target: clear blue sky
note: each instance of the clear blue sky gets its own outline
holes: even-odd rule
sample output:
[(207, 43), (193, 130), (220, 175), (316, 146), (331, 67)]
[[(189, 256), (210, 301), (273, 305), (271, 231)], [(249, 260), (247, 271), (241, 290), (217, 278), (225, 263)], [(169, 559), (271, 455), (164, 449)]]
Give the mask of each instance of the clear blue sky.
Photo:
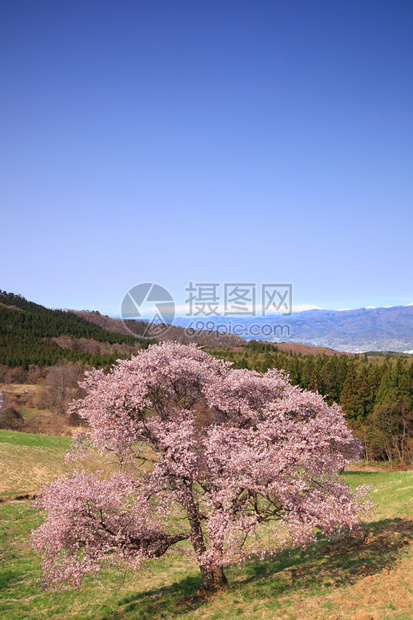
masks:
[(0, 287), (52, 307), (88, 308), (115, 313), (125, 292), (136, 283), (154, 281), (166, 286), (180, 303), (187, 282), (293, 282), (295, 304), (334, 308), (413, 303), (413, 122), (413, 2), (409, 0), (282, 0), (166, 0), (2, 0), (0, 4), (1, 150), (0, 168), (1, 246)]

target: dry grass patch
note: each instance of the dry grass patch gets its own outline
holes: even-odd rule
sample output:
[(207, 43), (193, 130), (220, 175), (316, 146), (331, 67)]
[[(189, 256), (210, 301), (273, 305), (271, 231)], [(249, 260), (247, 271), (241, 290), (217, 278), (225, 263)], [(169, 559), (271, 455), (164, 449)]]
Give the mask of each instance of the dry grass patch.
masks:
[[(62, 436), (39, 435), (14, 431), (0, 430), (0, 470), (2, 474), (0, 478), (0, 497), (9, 498), (27, 494), (31, 495), (37, 493), (45, 482), (50, 482), (58, 477), (70, 472), (76, 467), (76, 463), (65, 463), (64, 456), (71, 444), (71, 438)], [(87, 471), (93, 471), (97, 469), (110, 472), (114, 470), (110, 464), (104, 463), (96, 457), (81, 462), (81, 468)]]

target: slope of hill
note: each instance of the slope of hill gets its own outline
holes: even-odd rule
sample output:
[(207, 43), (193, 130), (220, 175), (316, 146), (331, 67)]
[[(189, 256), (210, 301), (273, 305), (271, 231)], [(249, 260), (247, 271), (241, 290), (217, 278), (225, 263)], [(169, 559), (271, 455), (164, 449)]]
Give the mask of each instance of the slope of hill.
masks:
[[(231, 334), (225, 334), (218, 331), (196, 330), (188, 330), (183, 326), (171, 325), (165, 333), (158, 337), (153, 336), (155, 340), (172, 340), (187, 344), (194, 342), (203, 346), (239, 346), (246, 345), (245, 338)], [(124, 334), (130, 334), (131, 331), (141, 337), (143, 337), (148, 324), (143, 321), (131, 320), (122, 321), (120, 318), (113, 318), (95, 311), (84, 311), (71, 310), (71, 312), (83, 318), (92, 323), (100, 326), (107, 330)]]
[(42, 367), (56, 364), (59, 360), (64, 359), (74, 362), (79, 361), (95, 366), (109, 365), (118, 358), (147, 345), (147, 340), (105, 330), (70, 312), (49, 309), (29, 301), (21, 296), (0, 291), (0, 364), (10, 367), (22, 367), (26, 369), (31, 365)]
[(307, 344), (295, 342), (279, 342), (281, 343), (276, 343), (277, 349), (281, 352), (305, 355), (317, 356), (320, 355), (332, 356), (337, 355), (346, 355), (346, 352), (339, 352), (330, 348)]
[[(356, 620), (372, 619), (407, 620), (413, 617), (413, 597), (411, 585), (413, 562), (413, 471), (351, 471), (344, 474), (344, 480), (354, 487), (361, 484), (373, 484), (372, 497), (375, 503), (374, 513), (357, 533), (329, 541), (322, 537), (305, 549), (293, 548), (262, 559), (254, 557), (242, 564), (227, 567), (230, 586), (207, 598), (198, 597), (196, 593), (200, 583), (197, 567), (181, 552), (148, 563), (149, 571), (136, 574), (130, 571), (120, 574), (113, 570), (105, 571), (98, 583), (89, 578), (80, 589), (61, 593), (56, 597), (39, 586), (38, 580), (41, 576), (40, 558), (35, 554), (29, 543), (30, 531), (41, 525), (42, 515), (26, 501), (0, 501), (0, 572), (2, 617), (12, 620), (27, 618), (38, 620), (53, 616), (57, 619), (91, 620), (107, 618), (129, 620), (142, 620), (158, 618), (188, 620), (214, 619), (291, 620), (339, 619)], [(20, 494), (38, 492), (41, 484), (65, 473), (69, 467), (63, 461), (66, 439), (0, 431), (0, 460), (8, 474), (2, 482), (1, 493), (3, 500)], [(101, 460), (95, 467), (106, 466)]]
[[(20, 295), (0, 291), (0, 364), (12, 368), (21, 367), (27, 370), (30, 365), (41, 367), (54, 365), (63, 359), (73, 362), (79, 361), (92, 366), (108, 366), (121, 357), (126, 357), (156, 340), (144, 337), (146, 324), (141, 321), (129, 321), (132, 331), (128, 330), (120, 319), (113, 319), (98, 312), (53, 310), (27, 300)], [(185, 343), (195, 342), (204, 346), (234, 346), (245, 345), (246, 341), (236, 336), (200, 331), (189, 334), (184, 328), (172, 326), (160, 339), (170, 339)]]

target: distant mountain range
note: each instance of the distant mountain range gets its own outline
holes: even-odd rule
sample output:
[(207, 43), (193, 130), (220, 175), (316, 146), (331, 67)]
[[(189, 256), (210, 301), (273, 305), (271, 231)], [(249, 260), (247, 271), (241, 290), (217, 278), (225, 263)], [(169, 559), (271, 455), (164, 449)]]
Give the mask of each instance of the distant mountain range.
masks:
[[(413, 351), (413, 305), (403, 306), (368, 308), (341, 311), (316, 309), (295, 313), (289, 316), (248, 317), (215, 317), (214, 321), (219, 328), (233, 330), (237, 325), (237, 333), (248, 340), (252, 339), (279, 342), (299, 342), (311, 345), (326, 347), (339, 351), (354, 352), (379, 351)], [(179, 318), (174, 323), (183, 326), (188, 325), (189, 319)]]
[[(378, 351), (413, 352), (413, 305), (336, 311), (332, 310), (315, 309), (294, 313), (290, 316), (246, 317), (177, 317), (171, 327), (159, 339), (170, 339), (185, 343), (196, 342), (204, 346), (222, 346), (237, 347), (245, 345), (247, 340), (264, 340), (274, 342), (297, 343), (352, 353)], [(148, 339), (144, 338), (147, 322), (128, 320), (125, 325), (122, 321), (96, 312), (51, 310), (27, 300), (20, 296), (0, 290), (0, 363), (8, 366), (51, 365), (63, 358), (95, 365), (111, 363), (119, 354), (126, 355), (148, 344)]]

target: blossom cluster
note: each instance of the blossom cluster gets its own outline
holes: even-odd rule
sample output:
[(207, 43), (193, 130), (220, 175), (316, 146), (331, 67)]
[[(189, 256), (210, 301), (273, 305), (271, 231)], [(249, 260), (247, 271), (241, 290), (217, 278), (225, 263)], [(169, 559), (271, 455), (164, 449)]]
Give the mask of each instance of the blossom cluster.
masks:
[(353, 437), (338, 405), (329, 406), (320, 395), (291, 385), (286, 374), (275, 369), (264, 373), (233, 369), (230, 363), (215, 359), (198, 347), (166, 342), (148, 347), (130, 360), (119, 360), (107, 375), (99, 369), (88, 373), (81, 386), (86, 392), (86, 397), (73, 403), (70, 408), (88, 422), (90, 431), (79, 440), (71, 456), (80, 457), (80, 447), (114, 455), (119, 464), (119, 472), (111, 476), (76, 472), (47, 486), (37, 501), (38, 507), (47, 511), (46, 521), (33, 535), (34, 545), (44, 553), (44, 581), (55, 587), (77, 586), (84, 574), (98, 571), (103, 565), (124, 563), (138, 570), (149, 559), (158, 558), (179, 542), (189, 544), (203, 574), (210, 568), (244, 560), (251, 553), (273, 553), (285, 546), (307, 544), (319, 530), (327, 534), (354, 528), (368, 512), (370, 504), (364, 500), (367, 490), (363, 488), (354, 493), (340, 480), (339, 472), (360, 453), (360, 446)]

